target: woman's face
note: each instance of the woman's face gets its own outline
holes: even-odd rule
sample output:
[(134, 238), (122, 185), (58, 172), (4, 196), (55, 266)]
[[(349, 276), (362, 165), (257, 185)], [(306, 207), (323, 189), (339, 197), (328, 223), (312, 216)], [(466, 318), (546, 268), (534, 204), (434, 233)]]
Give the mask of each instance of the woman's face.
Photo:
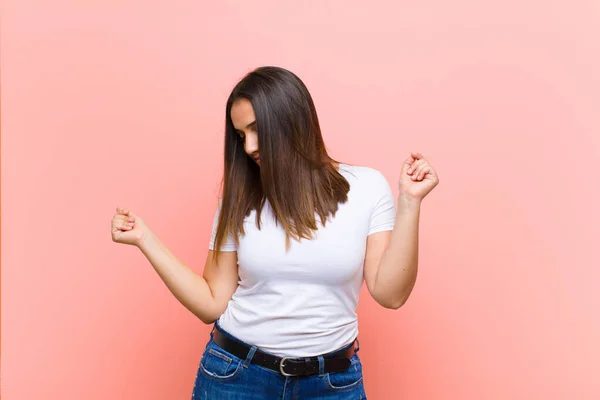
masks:
[(230, 114), (235, 129), (237, 133), (244, 141), (244, 148), (246, 153), (260, 166), (260, 161), (258, 141), (255, 116), (252, 105), (249, 100), (242, 98), (235, 101), (232, 105)]

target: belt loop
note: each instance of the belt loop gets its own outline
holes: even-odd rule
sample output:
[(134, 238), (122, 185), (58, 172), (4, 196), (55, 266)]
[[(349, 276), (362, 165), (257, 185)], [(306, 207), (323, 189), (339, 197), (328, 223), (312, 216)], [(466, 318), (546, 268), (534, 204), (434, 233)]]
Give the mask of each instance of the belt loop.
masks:
[(247, 357), (246, 358), (243, 363), (243, 366), (247, 368), (249, 364), (250, 364), (257, 349), (257, 347), (256, 346), (252, 346), (248, 353)]
[(212, 338), (215, 330), (216, 328), (216, 321), (215, 324), (214, 323), (210, 333), (210, 337)]
[(325, 372), (324, 370), (325, 366), (324, 365), (324, 357), (321, 355), (318, 356), (319, 368), (319, 376), (323, 376)]

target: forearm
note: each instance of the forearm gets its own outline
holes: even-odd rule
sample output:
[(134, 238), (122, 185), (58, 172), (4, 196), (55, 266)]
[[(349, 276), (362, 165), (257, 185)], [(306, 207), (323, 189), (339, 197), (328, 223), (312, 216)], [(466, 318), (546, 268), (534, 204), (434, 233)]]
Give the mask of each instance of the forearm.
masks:
[(392, 231), (390, 241), (383, 255), (378, 268), (375, 281), (375, 289), (379, 302), (390, 308), (398, 308), (403, 305), (410, 295), (416, 281), (418, 266), (418, 233), (421, 201), (412, 199), (399, 197), (395, 226)]
[(138, 247), (146, 257), (170, 291), (177, 299), (181, 303), (190, 311), (205, 323), (211, 323), (219, 317), (217, 305), (213, 297), (209, 286), (204, 277), (197, 274), (179, 260), (159, 239), (155, 234), (151, 233), (146, 235)]

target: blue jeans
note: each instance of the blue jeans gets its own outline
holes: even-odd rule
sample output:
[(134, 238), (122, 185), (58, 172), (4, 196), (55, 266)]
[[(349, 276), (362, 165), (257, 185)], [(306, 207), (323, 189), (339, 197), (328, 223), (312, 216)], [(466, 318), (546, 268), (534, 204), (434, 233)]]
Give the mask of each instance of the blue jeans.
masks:
[[(358, 400), (367, 399), (364, 388), (361, 362), (356, 352), (351, 359), (351, 365), (347, 371), (332, 373), (323, 373), (307, 376), (286, 377), (275, 371), (250, 363), (256, 347), (249, 345), (252, 349), (245, 360), (237, 357), (218, 346), (213, 340), (212, 331), (199, 365), (192, 396), (192, 400), (294, 400)], [(218, 328), (224, 334), (235, 339), (240, 340)]]

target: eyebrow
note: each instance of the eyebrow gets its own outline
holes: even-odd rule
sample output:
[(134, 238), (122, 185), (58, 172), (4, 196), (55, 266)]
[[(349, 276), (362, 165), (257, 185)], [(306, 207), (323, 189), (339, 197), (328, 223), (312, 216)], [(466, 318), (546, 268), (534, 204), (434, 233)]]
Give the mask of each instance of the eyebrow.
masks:
[[(245, 127), (246, 129), (252, 127), (250, 126), (256, 125), (256, 120), (255, 120), (251, 122)], [(236, 131), (240, 131), (240, 130), (234, 127)]]

